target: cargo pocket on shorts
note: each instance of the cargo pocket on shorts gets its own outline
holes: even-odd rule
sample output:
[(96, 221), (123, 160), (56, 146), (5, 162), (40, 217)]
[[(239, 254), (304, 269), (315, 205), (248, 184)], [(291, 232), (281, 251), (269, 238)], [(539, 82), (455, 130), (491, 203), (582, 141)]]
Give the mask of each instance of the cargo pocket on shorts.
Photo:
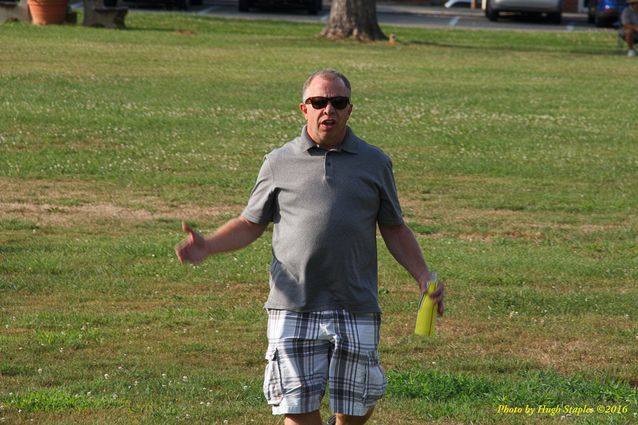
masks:
[(385, 394), (387, 383), (384, 369), (382, 367), (379, 363), (378, 353), (375, 351), (368, 352), (368, 364), (365, 383), (363, 400), (363, 404), (368, 407), (372, 407)]
[(265, 358), (268, 362), (265, 368), (263, 391), (265, 397), (269, 405), (278, 405), (281, 403), (283, 396), (283, 389), (281, 377), (278, 352), (276, 348), (268, 348)]

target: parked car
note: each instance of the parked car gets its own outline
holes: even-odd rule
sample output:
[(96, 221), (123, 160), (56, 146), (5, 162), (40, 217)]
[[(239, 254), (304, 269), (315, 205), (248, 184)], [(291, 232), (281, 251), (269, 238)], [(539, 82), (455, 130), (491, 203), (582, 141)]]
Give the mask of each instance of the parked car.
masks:
[(612, 26), (617, 22), (622, 11), (626, 6), (626, 0), (589, 0), (588, 9), (588, 21), (595, 24), (598, 27), (608, 27)]
[[(204, 0), (124, 0), (124, 3), (130, 5), (134, 4), (141, 6), (151, 6), (155, 7), (159, 5), (160, 6), (171, 8), (176, 8), (179, 10), (187, 10), (193, 5), (202, 5)], [(104, 0), (106, 6), (109, 4), (109, 0)]]
[(322, 9), (322, 0), (238, 0), (238, 8), (240, 12), (248, 12), (251, 7), (272, 7), (295, 8), (301, 8), (306, 9), (309, 14), (314, 15), (318, 14)]
[(562, 19), (562, 0), (487, 0), (485, 10), (486, 17), (492, 21), (497, 21), (501, 12), (509, 12), (529, 14), (545, 14), (549, 21), (559, 24)]
[[(464, 7), (471, 7), (472, 0), (448, 0), (444, 5), (445, 8)], [(481, 0), (476, 0), (476, 4), (480, 6), (481, 2)]]

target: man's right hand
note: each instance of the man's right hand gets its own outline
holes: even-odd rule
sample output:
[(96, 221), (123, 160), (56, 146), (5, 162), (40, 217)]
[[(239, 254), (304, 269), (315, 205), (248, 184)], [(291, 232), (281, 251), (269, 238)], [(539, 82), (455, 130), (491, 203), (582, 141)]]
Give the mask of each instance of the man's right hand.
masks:
[(207, 243), (203, 235), (196, 231), (191, 229), (189, 225), (184, 222), (182, 224), (182, 228), (184, 232), (188, 233), (188, 237), (182, 242), (176, 246), (175, 251), (180, 263), (189, 262), (193, 264), (199, 264), (209, 255), (208, 252)]

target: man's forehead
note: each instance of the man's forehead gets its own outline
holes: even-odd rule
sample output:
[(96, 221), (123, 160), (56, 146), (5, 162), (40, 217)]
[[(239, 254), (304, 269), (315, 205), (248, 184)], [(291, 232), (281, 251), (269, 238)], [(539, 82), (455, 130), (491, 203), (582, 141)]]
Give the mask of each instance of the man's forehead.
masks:
[(322, 91), (327, 91), (336, 92), (336, 94), (344, 95), (348, 95), (348, 88), (341, 79), (337, 78), (326, 78), (321, 76), (317, 76), (317, 77), (313, 79), (307, 89), (307, 95), (313, 95), (322, 94), (315, 92)]

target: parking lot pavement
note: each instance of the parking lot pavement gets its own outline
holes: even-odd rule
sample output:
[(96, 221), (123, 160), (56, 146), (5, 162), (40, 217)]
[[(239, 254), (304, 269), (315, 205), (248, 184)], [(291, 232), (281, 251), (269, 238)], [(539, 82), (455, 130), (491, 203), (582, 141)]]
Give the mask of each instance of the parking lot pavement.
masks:
[(421, 15), (444, 16), (454, 16), (477, 17), (483, 16), (483, 12), (480, 8), (480, 1), (478, 8), (474, 9), (467, 7), (446, 8), (442, 6), (416, 5), (403, 4), (392, 2), (377, 2), (377, 11), (380, 13), (388, 13), (411, 14)]
[[(478, 7), (474, 9), (467, 7), (458, 7), (448, 8), (441, 6), (417, 5), (402, 4), (394, 2), (377, 2), (377, 13), (407, 14), (446, 17), (475, 18), (485, 18), (484, 12), (481, 8), (480, 1), (477, 1)], [(582, 22), (587, 22), (587, 17), (586, 13), (577, 13), (563, 12), (562, 16), (564, 21)], [(529, 21), (532, 19), (526, 19)]]
[[(523, 17), (519, 16), (505, 17), (497, 22), (491, 22), (484, 16), (484, 12), (479, 8), (473, 9), (466, 7), (446, 8), (442, 6), (434, 6), (407, 4), (386, 1), (377, 3), (377, 11), (379, 22), (383, 25), (387, 25), (411, 27), (458, 28), (499, 30), (542, 31), (560, 32), (571, 31), (601, 31), (588, 23), (586, 14), (574, 13), (563, 13), (563, 22), (559, 25), (549, 23), (538, 17)], [(323, 10), (317, 15), (309, 15), (303, 10), (275, 10), (253, 9), (249, 12), (238, 12), (238, 0), (204, 0), (203, 5), (193, 6), (186, 13), (193, 13), (201, 15), (253, 20), (275, 20), (305, 22), (324, 22), (328, 19), (330, 0), (324, 0)], [(123, 2), (131, 8), (160, 12), (172, 9), (160, 5), (151, 6), (140, 3), (129, 3)], [(75, 2), (72, 7), (77, 10), (82, 7), (82, 3)]]
[(583, 13), (563, 13), (563, 19), (561, 24), (550, 23), (542, 17), (538, 16), (506, 15), (501, 17), (498, 22), (491, 22), (485, 17), (484, 12), (481, 8), (472, 9), (468, 7), (447, 8), (439, 6), (408, 5), (382, 2), (377, 5), (380, 23), (413, 26), (438, 27), (452, 27), (476, 29), (507, 30), (566, 32), (577, 31), (599, 31), (593, 25), (587, 22), (587, 15)]

